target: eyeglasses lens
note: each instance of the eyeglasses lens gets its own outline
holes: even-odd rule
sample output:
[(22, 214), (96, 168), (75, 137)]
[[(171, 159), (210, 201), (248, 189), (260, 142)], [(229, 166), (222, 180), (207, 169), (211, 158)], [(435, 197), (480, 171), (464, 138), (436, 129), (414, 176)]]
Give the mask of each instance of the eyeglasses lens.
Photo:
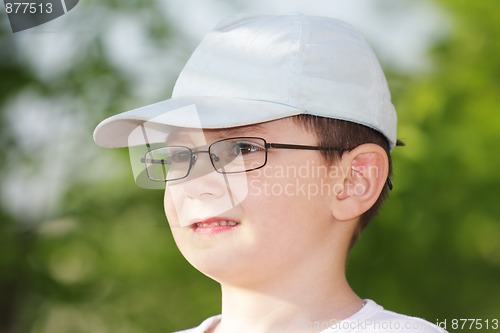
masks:
[(146, 162), (146, 170), (149, 178), (156, 181), (166, 181), (181, 179), (188, 175), (190, 168), (192, 154), (191, 150), (185, 147), (163, 147), (165, 148), (156, 149), (147, 153), (145, 158)]
[(231, 139), (221, 140), (211, 145), (209, 150), (214, 168), (220, 173), (236, 173), (248, 171), (260, 167), (266, 163), (265, 141), (263, 139), (255, 138), (233, 138)]

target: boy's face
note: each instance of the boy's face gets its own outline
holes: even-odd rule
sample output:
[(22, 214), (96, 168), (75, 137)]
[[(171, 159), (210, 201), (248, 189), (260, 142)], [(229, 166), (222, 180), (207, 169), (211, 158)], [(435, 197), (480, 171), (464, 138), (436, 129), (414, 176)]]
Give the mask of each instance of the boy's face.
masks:
[[(342, 172), (336, 165), (327, 166), (318, 151), (277, 149), (268, 149), (267, 164), (263, 168), (244, 173), (222, 174), (215, 172), (206, 153), (200, 153), (189, 177), (183, 181), (167, 183), (164, 200), (165, 210), (175, 240), (180, 250), (189, 262), (202, 272), (220, 282), (229, 283), (252, 284), (285, 274), (290, 274), (296, 266), (309, 261), (324, 259), (327, 266), (330, 254), (335, 251), (336, 234), (333, 229), (332, 205), (340, 180), (336, 175)], [(205, 146), (218, 140), (233, 137), (261, 137), (269, 143), (279, 143), (317, 146), (317, 138), (288, 118), (279, 120), (232, 130), (207, 130), (202, 134), (190, 130), (168, 144), (188, 146), (196, 151), (196, 147)]]

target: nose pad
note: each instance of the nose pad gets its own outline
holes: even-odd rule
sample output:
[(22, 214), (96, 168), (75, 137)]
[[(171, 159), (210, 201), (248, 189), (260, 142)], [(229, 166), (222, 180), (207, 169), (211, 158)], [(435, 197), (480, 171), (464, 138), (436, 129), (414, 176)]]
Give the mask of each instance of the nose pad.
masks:
[(200, 151), (198, 152), (194, 152), (192, 155), (192, 163), (191, 167), (193, 167), (198, 159), (198, 154), (201, 153), (205, 153), (209, 154), (210, 160), (216, 163), (220, 161), (220, 158), (216, 155), (207, 151)]
[(199, 154), (204, 153), (210, 154), (208, 151), (198, 151), (192, 153), (191, 169), (189, 174), (186, 180), (192, 180), (210, 174), (208, 173), (216, 172), (212, 163), (211, 158), (200, 159)]
[(211, 155), (210, 153), (210, 157), (213, 162), (219, 162), (220, 160), (220, 158), (216, 155), (212, 153)]
[(191, 156), (191, 168), (195, 166), (193, 165), (195, 165), (197, 160), (198, 160), (198, 155), (194, 153)]
[[(174, 192), (181, 193), (185, 196), (191, 198), (200, 198), (202, 197), (213, 200), (219, 198), (227, 196), (232, 197), (229, 193), (231, 192), (230, 184), (228, 182), (226, 175), (219, 173), (215, 170), (211, 160), (208, 156), (201, 156), (201, 153), (209, 153), (206, 151), (196, 151), (198, 152), (193, 152), (190, 171), (188, 176), (184, 179), (177, 181), (171, 183), (171, 190)], [(229, 200), (232, 201), (234, 207), (234, 200)]]

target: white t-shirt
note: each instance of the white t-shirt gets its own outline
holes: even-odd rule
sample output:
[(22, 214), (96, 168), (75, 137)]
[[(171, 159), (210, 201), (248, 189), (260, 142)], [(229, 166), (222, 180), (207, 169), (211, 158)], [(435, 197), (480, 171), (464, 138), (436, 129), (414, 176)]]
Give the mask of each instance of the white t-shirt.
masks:
[[(395, 333), (399, 332), (412, 333), (447, 333), (444, 329), (440, 328), (435, 325), (420, 318), (402, 315), (385, 309), (371, 300), (365, 300), (365, 306), (350, 317), (338, 322), (334, 321), (321, 323), (308, 323), (312, 328), (317, 328), (319, 333)], [(220, 322), (221, 316), (219, 315), (207, 319), (199, 326), (195, 328), (182, 331), (176, 333), (204, 333), (209, 329), (213, 328)]]

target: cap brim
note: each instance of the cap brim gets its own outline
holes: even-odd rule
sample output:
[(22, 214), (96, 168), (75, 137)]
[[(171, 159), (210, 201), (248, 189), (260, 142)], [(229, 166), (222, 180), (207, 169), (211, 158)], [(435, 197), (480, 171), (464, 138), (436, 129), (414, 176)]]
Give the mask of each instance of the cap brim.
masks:
[(111, 148), (126, 147), (134, 144), (130, 142), (130, 135), (139, 128), (146, 123), (165, 125), (164, 131), (168, 132), (169, 126), (188, 128), (203, 128), (207, 129), (228, 128), (255, 124), (305, 113), (305, 110), (292, 107), (287, 105), (264, 101), (216, 97), (183, 97), (171, 99), (115, 115), (104, 120), (97, 126), (94, 132), (94, 140), (99, 146)]

